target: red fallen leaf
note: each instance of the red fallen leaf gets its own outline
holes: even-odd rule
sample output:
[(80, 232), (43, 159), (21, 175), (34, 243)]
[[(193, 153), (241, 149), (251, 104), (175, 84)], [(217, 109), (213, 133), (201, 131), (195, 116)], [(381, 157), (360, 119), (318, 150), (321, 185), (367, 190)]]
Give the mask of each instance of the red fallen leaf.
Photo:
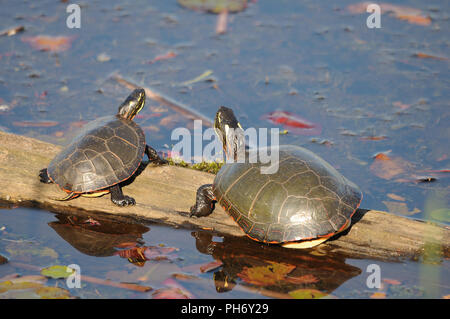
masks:
[(223, 11), (219, 13), (216, 24), (216, 34), (222, 34), (226, 33), (227, 29), (228, 11), (229, 10), (223, 10)]
[(376, 160), (390, 160), (390, 157), (384, 153), (380, 153), (382, 152), (378, 153), (374, 156), (375, 161)]
[(53, 127), (59, 125), (59, 122), (53, 121), (39, 121), (35, 122), (31, 121), (14, 121), (13, 124), (14, 126), (23, 127)]
[(400, 157), (389, 157), (382, 153), (378, 153), (370, 167), (370, 171), (377, 176), (384, 179), (388, 180), (401, 174), (405, 173), (406, 169), (412, 165), (410, 163)]
[(360, 140), (367, 141), (372, 140), (370, 141), (375, 141), (384, 140), (388, 138), (385, 136), (367, 136), (359, 138)]
[(284, 128), (288, 128), (291, 133), (302, 135), (319, 135), (322, 129), (320, 125), (312, 123), (305, 119), (297, 115), (290, 112), (284, 111), (275, 111), (262, 116), (262, 119), (268, 120), (274, 124), (281, 124)]
[(383, 281), (384, 282), (388, 284), (395, 285), (399, 285), (402, 283), (399, 281), (394, 279), (384, 278)]
[(52, 36), (40, 35), (33, 37), (22, 37), (21, 39), (22, 41), (30, 44), (32, 48), (39, 50), (45, 51), (58, 52), (62, 52), (68, 50), (71, 46), (71, 44), (75, 37), (59, 36)]
[(156, 56), (153, 60), (149, 61), (148, 64), (152, 64), (158, 61), (165, 60), (176, 57), (178, 55), (175, 52), (171, 51), (169, 51), (169, 52), (163, 55)]
[(424, 26), (427, 26), (431, 24), (431, 19), (428, 17), (423, 16), (399, 15), (397, 14), (395, 17), (401, 20), (405, 20), (410, 23), (413, 24)]
[(441, 60), (445, 61), (449, 59), (448, 58), (436, 56), (424, 53), (418, 52), (420, 53), (416, 53), (412, 55), (415, 57), (420, 58), (433, 59), (437, 60)]
[(396, 107), (398, 107), (403, 110), (407, 109), (412, 105), (410, 104), (405, 104), (399, 101), (395, 101), (397, 102), (393, 102), (392, 105)]
[(211, 271), (216, 269), (222, 266), (224, 262), (216, 260), (215, 261), (207, 263), (207, 264), (200, 266), (200, 271), (203, 273)]

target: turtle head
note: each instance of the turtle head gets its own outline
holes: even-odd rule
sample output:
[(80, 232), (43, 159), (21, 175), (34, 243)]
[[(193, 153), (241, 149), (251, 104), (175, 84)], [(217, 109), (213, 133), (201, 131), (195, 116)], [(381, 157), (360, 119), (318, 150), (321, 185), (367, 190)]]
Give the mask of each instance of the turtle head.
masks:
[(135, 89), (119, 107), (117, 116), (131, 120), (135, 117), (138, 112), (144, 107), (145, 101), (145, 93), (144, 89), (140, 88), (141, 89)]
[(217, 135), (222, 143), (223, 149), (226, 155), (227, 159), (230, 159), (236, 161), (241, 151), (245, 151), (245, 138), (243, 129), (241, 125), (236, 118), (232, 110), (232, 109), (222, 106), (221, 106), (217, 112), (215, 117), (214, 128)]

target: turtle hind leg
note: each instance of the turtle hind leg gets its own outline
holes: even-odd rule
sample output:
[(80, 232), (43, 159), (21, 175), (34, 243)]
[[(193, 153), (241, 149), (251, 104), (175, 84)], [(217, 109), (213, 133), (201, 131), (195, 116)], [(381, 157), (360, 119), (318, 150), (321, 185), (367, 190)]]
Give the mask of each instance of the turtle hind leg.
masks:
[(214, 208), (214, 204), (216, 200), (213, 190), (212, 184), (206, 184), (198, 188), (196, 195), (196, 201), (195, 205), (191, 207), (190, 212), (190, 217), (194, 216), (199, 217), (207, 216), (213, 212)]
[(122, 191), (121, 186), (117, 184), (109, 188), (111, 195), (111, 200), (115, 205), (123, 207), (124, 206), (135, 205), (136, 202), (135, 202), (134, 198), (124, 195)]
[(48, 174), (47, 168), (46, 168), (39, 170), (39, 176), (40, 182), (48, 184), (53, 183), (49, 177)]
[(157, 154), (156, 150), (151, 147), (148, 145), (146, 145), (145, 152), (147, 155), (149, 159), (149, 161), (155, 164), (162, 165), (167, 164), (168, 162), (167, 160), (163, 159)]

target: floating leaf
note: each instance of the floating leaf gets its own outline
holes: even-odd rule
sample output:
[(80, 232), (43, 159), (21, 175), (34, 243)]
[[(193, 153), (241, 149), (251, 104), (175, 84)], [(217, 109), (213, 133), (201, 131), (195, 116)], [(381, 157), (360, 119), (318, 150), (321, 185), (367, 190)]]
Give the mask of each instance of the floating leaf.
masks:
[(411, 211), (409, 211), (409, 210), (406, 203), (401, 202), (383, 201), (387, 208), (390, 213), (403, 215), (405, 216), (409, 216), (414, 215), (421, 212), (421, 210), (417, 208), (415, 208)]
[(0, 282), (0, 299), (35, 299), (37, 298), (44, 299), (53, 298), (51, 299), (71, 298), (70, 293), (66, 290), (61, 288), (55, 287), (47, 287), (44, 285), (47, 281), (47, 278), (43, 276), (29, 275), (31, 276), (27, 276), (12, 278), (2, 282)]
[(35, 49), (44, 51), (59, 52), (65, 51), (69, 49), (74, 38), (75, 37), (59, 36), (52, 36), (40, 35), (33, 37), (22, 37), (21, 40), (28, 43)]
[(369, 297), (372, 299), (385, 299), (386, 297), (386, 293), (384, 292), (375, 292)]
[(404, 201), (407, 200), (403, 197), (392, 193), (388, 193), (387, 196), (392, 199), (399, 201)]
[(249, 267), (243, 267), (242, 271), (238, 275), (242, 280), (248, 283), (260, 286), (270, 286), (278, 283), (282, 281), (286, 280), (286, 275), (290, 273), (296, 266), (290, 264), (282, 263), (271, 262), (270, 264), (265, 266)]
[(202, 11), (214, 13), (218, 14), (224, 11), (232, 12), (234, 13), (242, 11), (247, 7), (247, 0), (178, 0), (177, 2), (182, 6), (189, 9), (197, 11)]
[(289, 129), (289, 131), (295, 134), (304, 135), (319, 135), (322, 129), (320, 125), (311, 122), (293, 113), (285, 111), (275, 111), (262, 116), (262, 119), (268, 120), (274, 124), (281, 125), (285, 128)]
[(380, 153), (375, 156), (374, 162), (370, 165), (370, 171), (377, 176), (384, 179), (388, 180), (401, 174), (405, 173), (406, 169), (412, 165), (405, 160), (399, 157), (390, 157), (383, 153)]
[(66, 278), (73, 274), (75, 270), (66, 266), (60, 265), (56, 265), (45, 268), (43, 268), (40, 273), (44, 276), (49, 277), (55, 279)]
[(13, 124), (14, 126), (23, 127), (53, 127), (59, 125), (59, 122), (53, 121), (35, 121), (37, 122), (29, 121), (14, 121)]
[(207, 263), (207, 264), (200, 266), (200, 271), (203, 273), (211, 271), (216, 269), (222, 266), (224, 262), (216, 260), (215, 261)]
[(401, 283), (401, 282), (395, 279), (384, 278), (383, 281), (384, 282), (391, 285), (400, 285)]
[(148, 62), (150, 64), (152, 64), (158, 61), (170, 59), (175, 57), (178, 55), (175, 52), (171, 51), (169, 51), (169, 52), (163, 55), (156, 56), (154, 59)]
[(442, 209), (437, 209), (432, 211), (430, 215), (433, 219), (444, 222), (446, 222), (450, 223), (450, 209), (446, 208), (440, 208)]
[(413, 54), (414, 57), (421, 58), (431, 59), (440, 60), (448, 60), (448, 58), (436, 56), (419, 52), (420, 53)]
[(296, 289), (298, 290), (291, 291), (290, 290), (289, 295), (296, 299), (317, 299), (322, 298), (327, 296), (327, 294), (315, 289)]
[(191, 80), (186, 81), (180, 84), (186, 86), (187, 86), (194, 83), (202, 81), (208, 79), (209, 76), (213, 74), (213, 72), (212, 70), (208, 70), (203, 73), (195, 78)]

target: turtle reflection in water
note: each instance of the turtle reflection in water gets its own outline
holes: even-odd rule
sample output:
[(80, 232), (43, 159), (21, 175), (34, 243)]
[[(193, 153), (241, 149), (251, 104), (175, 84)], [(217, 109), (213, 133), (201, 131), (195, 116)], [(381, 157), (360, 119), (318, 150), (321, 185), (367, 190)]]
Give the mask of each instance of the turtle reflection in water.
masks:
[(301, 289), (313, 292), (329, 295), (344, 283), (362, 273), (362, 269), (346, 263), (348, 256), (330, 251), (325, 247), (318, 247), (314, 251), (304, 250), (292, 254), (291, 250), (278, 248), (274, 246), (264, 246), (264, 250), (255, 242), (246, 242), (237, 237), (225, 236), (219, 241), (214, 241), (215, 236), (209, 232), (200, 230), (192, 233), (195, 240), (197, 250), (201, 253), (212, 256), (213, 260), (222, 262), (221, 266), (211, 270), (216, 291), (220, 293), (232, 291), (236, 286), (236, 290), (257, 291), (265, 296), (277, 298), (292, 298), (291, 292)]
[(146, 144), (144, 132), (133, 120), (137, 113), (145, 106), (145, 90), (136, 88), (120, 106), (116, 115), (103, 117), (88, 123), (81, 134), (67, 147), (53, 159), (47, 168), (41, 170), (39, 174), (40, 181), (44, 183), (55, 183), (69, 195), (60, 200), (69, 200), (80, 196), (91, 197), (97, 197), (111, 192), (111, 201), (118, 206), (135, 205), (135, 200), (131, 197), (122, 194), (121, 183), (131, 178), (136, 172), (141, 163), (145, 152), (151, 162), (165, 165), (166, 161), (160, 158), (155, 150)]
[(214, 209), (214, 203), (218, 202), (226, 210), (249, 237), (257, 241), (280, 244), (288, 248), (308, 248), (318, 245), (332, 236), (345, 230), (350, 226), (352, 216), (360, 205), (362, 194), (358, 186), (344, 177), (329, 164), (313, 153), (301, 147), (290, 145), (272, 147), (271, 151), (279, 151), (278, 170), (272, 174), (261, 174), (262, 162), (250, 163), (251, 154), (244, 151), (245, 145), (243, 130), (230, 108), (220, 107), (215, 118), (214, 128), (223, 145), (227, 158), (236, 160), (239, 154), (246, 154), (246, 162), (226, 163), (217, 174), (213, 184), (202, 185), (197, 191), (196, 202), (191, 208), (190, 216), (208, 216)]

